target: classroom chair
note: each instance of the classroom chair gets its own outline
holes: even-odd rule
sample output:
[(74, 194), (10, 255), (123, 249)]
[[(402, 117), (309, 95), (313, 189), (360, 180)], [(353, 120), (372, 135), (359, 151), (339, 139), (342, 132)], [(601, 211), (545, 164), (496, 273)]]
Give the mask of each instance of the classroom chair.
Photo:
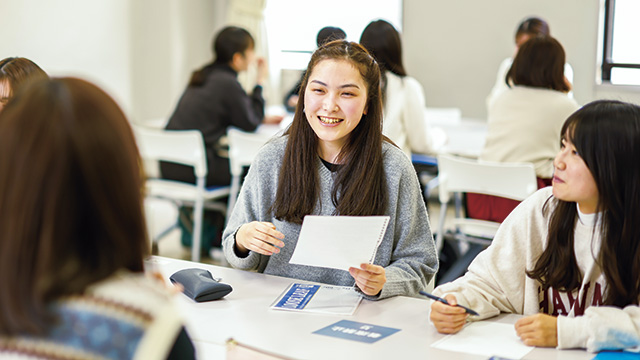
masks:
[[(179, 206), (193, 206), (193, 214), (194, 224), (191, 255), (192, 261), (199, 261), (201, 248), (201, 233), (204, 207), (226, 213), (226, 204), (214, 201), (230, 196), (230, 186), (205, 187), (208, 170), (205, 148), (202, 133), (198, 130), (166, 130), (150, 128), (134, 125), (133, 129), (138, 147), (144, 161), (168, 161), (193, 167), (196, 180), (196, 184), (182, 182), (151, 177), (147, 179), (145, 185), (146, 197), (164, 199), (173, 201)], [(171, 229), (177, 226), (178, 221), (176, 217), (176, 222), (151, 241), (155, 243)]]
[(447, 206), (452, 198), (455, 202), (455, 218), (451, 220), (455, 229), (448, 233), (458, 245), (464, 244), (463, 247), (468, 247), (467, 251), (455, 262), (447, 272), (440, 276), (439, 283), (449, 282), (464, 274), (468, 266), (478, 253), (488, 246), (495, 235), (500, 223), (489, 221), (466, 218), (462, 216), (461, 193), (477, 193), (503, 197), (521, 201), (535, 192), (538, 188), (534, 166), (530, 163), (503, 163), (474, 160), (445, 154), (438, 155), (440, 216), (436, 240), (437, 251), (442, 251), (445, 235), (445, 221), (447, 210)]
[(246, 132), (230, 126), (227, 131), (227, 139), (229, 147), (229, 155), (230, 171), (232, 178), (230, 193), (227, 209), (227, 214), (231, 214), (239, 193), (243, 174), (244, 168), (250, 166), (258, 152), (262, 147), (272, 136), (267, 134)]

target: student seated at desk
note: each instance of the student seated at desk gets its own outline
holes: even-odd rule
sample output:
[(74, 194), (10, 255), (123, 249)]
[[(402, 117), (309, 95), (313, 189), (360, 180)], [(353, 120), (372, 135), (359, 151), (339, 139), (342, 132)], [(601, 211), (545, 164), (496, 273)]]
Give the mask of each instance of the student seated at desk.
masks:
[[(452, 282), (437, 287), (434, 292), (453, 304), (468, 306), (480, 314), (479, 319), (489, 318), (503, 312), (527, 315), (516, 323), (515, 330), (524, 343), (533, 346), (567, 348), (585, 348), (591, 351), (634, 347), (640, 345), (640, 222), (640, 168), (637, 163), (640, 153), (640, 106), (615, 101), (597, 101), (586, 105), (568, 118), (562, 129), (562, 146), (554, 161), (555, 170), (552, 187), (541, 189), (518, 206), (502, 224), (489, 248), (478, 255), (464, 276)], [(457, 333), (468, 319), (464, 309), (435, 302), (431, 306), (430, 317), (437, 330), (443, 333)]]
[(144, 274), (143, 259), (149, 252), (142, 202), (143, 183), (140, 159), (129, 123), (115, 102), (96, 86), (78, 79), (39, 80), (25, 86), (0, 114), (0, 260), (0, 272), (4, 275), (0, 285), (0, 358), (41, 359), (167, 359), (194, 359), (193, 346), (171, 301), (171, 294), (164, 284)]
[[(539, 189), (550, 185), (553, 172), (553, 158), (559, 149), (560, 137), (560, 130), (567, 117), (580, 107), (575, 100), (567, 96), (569, 89), (563, 74), (563, 65), (565, 61), (565, 53), (561, 44), (554, 38), (547, 36), (539, 36), (529, 40), (522, 45), (509, 71), (505, 81), (509, 83), (508, 89), (500, 94), (488, 110), (488, 130), (485, 144), (479, 160), (499, 162), (529, 162), (534, 164)], [(518, 201), (488, 195), (474, 194), (467, 194), (467, 216), (471, 218), (500, 222), (518, 205)]]
[[(223, 245), (226, 258), (233, 267), (306, 280), (345, 286), (356, 285), (369, 299), (380, 299), (398, 295), (416, 295), (419, 290), (424, 289), (437, 270), (438, 260), (425, 206), (422, 200), (417, 177), (410, 161), (403, 152), (381, 134), (382, 106), (380, 91), (380, 71), (376, 62), (360, 44), (339, 40), (325, 44), (314, 52), (307, 69), (293, 123), (283, 136), (273, 140), (264, 147), (253, 162), (223, 236)], [(390, 223), (372, 264), (356, 264), (348, 271), (289, 264), (299, 235), (303, 216), (308, 215), (389, 215)]]
[[(219, 141), (225, 136), (228, 127), (233, 126), (246, 131), (253, 131), (262, 123), (280, 123), (282, 116), (264, 116), (265, 103), (262, 93), (262, 85), (267, 79), (267, 65), (264, 60), (255, 58), (253, 37), (244, 29), (232, 25), (223, 29), (216, 36), (212, 47), (216, 57), (214, 61), (193, 73), (188, 85), (166, 127), (167, 130), (201, 130), (205, 142), (208, 171), (206, 186), (229, 186), (231, 181), (227, 146)], [(160, 162), (160, 169), (164, 178), (186, 182), (196, 183), (192, 167), (166, 162)], [(246, 94), (237, 79), (238, 73), (244, 71), (256, 60), (258, 65), (256, 85), (250, 95)]]

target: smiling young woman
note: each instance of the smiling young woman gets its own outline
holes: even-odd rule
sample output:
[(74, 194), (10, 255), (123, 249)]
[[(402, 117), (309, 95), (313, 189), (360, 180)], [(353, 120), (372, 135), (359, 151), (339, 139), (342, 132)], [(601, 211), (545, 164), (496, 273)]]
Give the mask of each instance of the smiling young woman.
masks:
[[(382, 106), (380, 94), (380, 73), (378, 65), (361, 45), (345, 41), (333, 41), (322, 46), (313, 54), (301, 87), (300, 98), (292, 124), (285, 134), (267, 144), (253, 162), (223, 237), (225, 256), (233, 267), (336, 285), (355, 286), (372, 300), (398, 295), (414, 295), (425, 287), (437, 269), (437, 256), (416, 174), (408, 158), (382, 134)], [(304, 215), (390, 215), (390, 223), (372, 264), (354, 264), (349, 271), (294, 265), (289, 262), (297, 241)]]

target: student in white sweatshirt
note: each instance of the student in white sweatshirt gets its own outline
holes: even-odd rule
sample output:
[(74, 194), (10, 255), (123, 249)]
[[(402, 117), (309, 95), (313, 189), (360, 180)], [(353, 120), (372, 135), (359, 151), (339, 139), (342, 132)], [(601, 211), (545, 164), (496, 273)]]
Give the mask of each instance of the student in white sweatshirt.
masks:
[(631, 348), (640, 345), (640, 310), (638, 303), (640, 292), (640, 169), (636, 161), (640, 156), (640, 106), (614, 101), (597, 101), (586, 105), (568, 118), (562, 129), (562, 147), (554, 162), (553, 187), (541, 189), (517, 207), (501, 225), (491, 246), (477, 257), (463, 277), (438, 287), (434, 292), (443, 297), (452, 305), (460, 304), (470, 307), (481, 315), (475, 319), (467, 319), (464, 309), (436, 302), (431, 305), (430, 319), (440, 333), (457, 333), (468, 320), (485, 319), (503, 312), (526, 315), (515, 324), (515, 330), (526, 345), (565, 348), (585, 348), (590, 351)]

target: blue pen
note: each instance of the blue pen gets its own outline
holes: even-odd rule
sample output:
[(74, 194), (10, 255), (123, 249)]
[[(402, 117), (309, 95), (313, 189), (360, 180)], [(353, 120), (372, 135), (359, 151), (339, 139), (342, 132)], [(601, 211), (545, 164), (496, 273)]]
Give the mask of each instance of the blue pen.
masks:
[[(451, 305), (444, 299), (429, 293), (423, 291), (419, 291), (420, 294), (425, 296), (433, 300), (441, 302), (447, 305)], [(454, 306), (460, 307), (466, 310), (467, 313), (472, 315), (479, 316), (479, 314), (475, 311), (471, 309), (461, 305), (458, 304)]]

